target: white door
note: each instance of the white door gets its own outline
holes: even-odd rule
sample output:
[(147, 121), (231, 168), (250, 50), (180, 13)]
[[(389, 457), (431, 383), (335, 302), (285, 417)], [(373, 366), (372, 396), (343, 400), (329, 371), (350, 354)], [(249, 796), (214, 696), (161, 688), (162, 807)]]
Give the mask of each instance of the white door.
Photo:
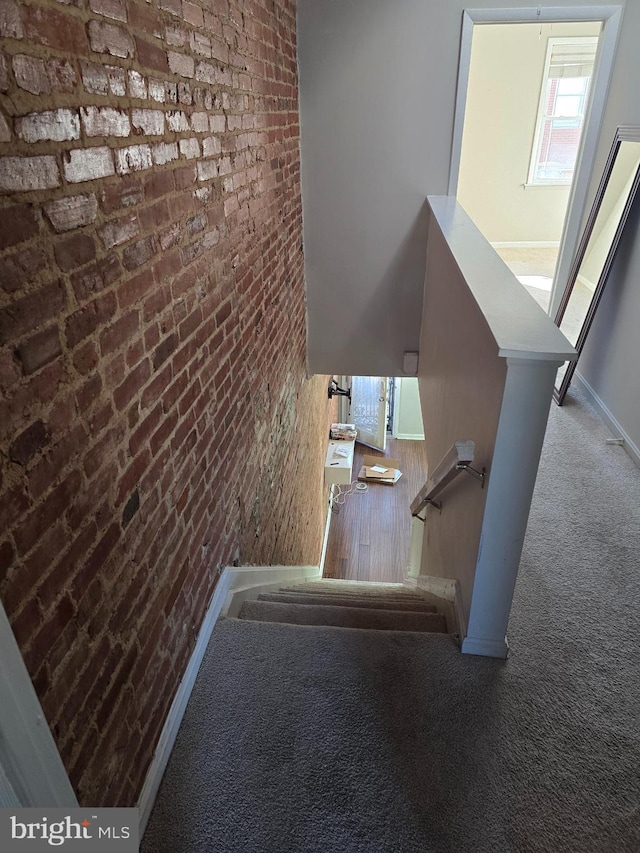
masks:
[(358, 431), (357, 441), (382, 451), (386, 449), (386, 438), (388, 395), (388, 377), (361, 377), (353, 376), (351, 384), (351, 420), (355, 425)]

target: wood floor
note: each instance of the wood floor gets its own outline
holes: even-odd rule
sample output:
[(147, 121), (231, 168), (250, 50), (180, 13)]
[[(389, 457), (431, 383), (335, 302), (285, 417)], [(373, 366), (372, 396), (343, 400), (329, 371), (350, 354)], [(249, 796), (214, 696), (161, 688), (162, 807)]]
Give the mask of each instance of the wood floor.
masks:
[(353, 480), (357, 479), (363, 456), (368, 455), (399, 459), (402, 476), (395, 485), (369, 484), (367, 491), (350, 494), (332, 516), (323, 576), (353, 580), (397, 582), (403, 581), (406, 577), (411, 527), (410, 503), (426, 480), (426, 459), (423, 441), (388, 439), (385, 455), (356, 443)]

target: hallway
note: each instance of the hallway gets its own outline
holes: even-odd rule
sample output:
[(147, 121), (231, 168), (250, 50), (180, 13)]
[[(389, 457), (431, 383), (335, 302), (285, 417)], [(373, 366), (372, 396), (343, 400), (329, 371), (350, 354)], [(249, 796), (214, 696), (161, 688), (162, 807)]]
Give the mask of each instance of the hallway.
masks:
[[(394, 486), (375, 484), (369, 486), (365, 492), (355, 491), (344, 498), (344, 503), (338, 506), (332, 517), (324, 569), (324, 577), (364, 581), (399, 582), (405, 580), (411, 529), (410, 503), (426, 480), (427, 465), (423, 441), (402, 440), (388, 438), (386, 453), (380, 453), (357, 443), (356, 447), (352, 481), (356, 481), (364, 455), (373, 455), (399, 459), (402, 476)], [(346, 492), (349, 487), (343, 486), (340, 491)]]

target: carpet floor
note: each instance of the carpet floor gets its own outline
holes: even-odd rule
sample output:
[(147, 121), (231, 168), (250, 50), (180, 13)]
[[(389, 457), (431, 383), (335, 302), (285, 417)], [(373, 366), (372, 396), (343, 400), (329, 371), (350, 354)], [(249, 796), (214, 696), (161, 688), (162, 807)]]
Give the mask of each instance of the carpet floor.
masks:
[(225, 620), (216, 627), (192, 695), (143, 842), (142, 853), (396, 853), (637, 853), (640, 849), (640, 591), (640, 473), (621, 448), (604, 444), (610, 435), (587, 403), (572, 392), (563, 408), (552, 407), (509, 629), (511, 656), (506, 662), (462, 655), (449, 637)]

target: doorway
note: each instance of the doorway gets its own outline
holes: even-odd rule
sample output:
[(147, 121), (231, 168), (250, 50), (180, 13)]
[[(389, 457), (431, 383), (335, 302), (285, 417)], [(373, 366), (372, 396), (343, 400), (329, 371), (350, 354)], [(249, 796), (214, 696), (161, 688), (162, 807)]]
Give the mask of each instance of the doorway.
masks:
[[(408, 577), (410, 565), (411, 519), (410, 504), (426, 480), (427, 470), (424, 438), (417, 377), (353, 377), (342, 375), (339, 386), (350, 390), (351, 398), (340, 396), (339, 418), (341, 422), (354, 423), (358, 431), (351, 486), (334, 486), (323, 572), (325, 577), (364, 581), (387, 582), (402, 582)], [(377, 483), (357, 483), (367, 488), (355, 488), (358, 478), (367, 456), (398, 460), (402, 476), (392, 485)]]
[(621, 6), (602, 7), (546, 8), (466, 11), (464, 16), (449, 193), (456, 196), (486, 237), (537, 301), (551, 314), (555, 312), (576, 246), (587, 195), (621, 15)]

